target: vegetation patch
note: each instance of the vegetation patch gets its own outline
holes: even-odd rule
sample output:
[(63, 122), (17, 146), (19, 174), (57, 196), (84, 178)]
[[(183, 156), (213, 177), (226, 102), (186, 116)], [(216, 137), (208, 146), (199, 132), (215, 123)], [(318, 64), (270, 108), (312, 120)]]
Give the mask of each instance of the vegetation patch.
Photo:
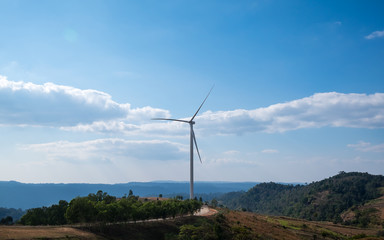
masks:
[(280, 225), (286, 228), (292, 229), (295, 230), (301, 230), (302, 228), (298, 226), (291, 224), (289, 221), (285, 220), (280, 219), (276, 220), (278, 221)]
[(118, 200), (115, 197), (101, 191), (99, 191), (95, 194), (90, 194), (86, 197), (78, 197), (70, 201), (70, 203), (63, 200), (59, 201), (59, 204), (48, 207), (36, 208), (28, 210), (26, 214), (21, 218), (19, 222), (24, 225), (63, 225), (68, 223), (72, 224), (83, 223), (93, 223), (100, 222), (104, 223), (125, 222), (133, 221), (133, 222), (151, 219), (163, 219), (192, 214), (201, 208), (203, 202), (195, 200), (186, 200), (174, 199), (149, 201), (142, 201), (131, 193), (129, 195)]
[(325, 228), (321, 229), (321, 236), (324, 237), (325, 237), (333, 239), (345, 239), (346, 237), (330, 230), (328, 229), (323, 229)]
[[(240, 193), (229, 193), (224, 195), (219, 199), (222, 204), (232, 209), (244, 209), (262, 214), (291, 217), (317, 221), (328, 221), (336, 223), (343, 223), (342, 213), (355, 206), (362, 206), (373, 200), (383, 196), (384, 186), (384, 176), (380, 175), (371, 175), (367, 173), (361, 173), (355, 172), (349, 173), (341, 172), (336, 176), (306, 185), (287, 185), (275, 183), (262, 183), (257, 185), (246, 192)], [(367, 227), (373, 224), (377, 224), (374, 219), (371, 210), (365, 210), (358, 213), (359, 220), (355, 222), (344, 222), (344, 223), (358, 226)]]

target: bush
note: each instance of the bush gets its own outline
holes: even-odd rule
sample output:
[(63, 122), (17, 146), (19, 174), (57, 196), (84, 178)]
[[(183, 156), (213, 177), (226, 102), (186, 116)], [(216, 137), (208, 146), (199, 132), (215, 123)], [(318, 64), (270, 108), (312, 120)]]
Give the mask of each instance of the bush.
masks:
[(0, 221), (0, 225), (13, 225), (13, 218), (11, 216), (7, 216), (7, 217), (1, 219)]

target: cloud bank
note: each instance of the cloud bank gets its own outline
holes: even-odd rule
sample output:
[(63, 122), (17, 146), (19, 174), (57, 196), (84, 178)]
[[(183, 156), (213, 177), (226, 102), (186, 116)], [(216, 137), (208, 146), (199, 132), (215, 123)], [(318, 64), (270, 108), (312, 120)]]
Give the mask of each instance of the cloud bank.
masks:
[(384, 152), (384, 143), (375, 145), (372, 145), (372, 144), (368, 142), (360, 141), (359, 143), (355, 144), (348, 144), (347, 146), (354, 149), (358, 151), (365, 152)]
[(270, 154), (278, 153), (279, 151), (275, 149), (265, 149), (260, 152)]
[(165, 110), (147, 107), (132, 109), (128, 103), (121, 104), (114, 101), (109, 94), (95, 90), (82, 90), (74, 87), (58, 85), (51, 83), (47, 83), (40, 85), (28, 82), (18, 82), (10, 81), (5, 77), (0, 75), (0, 124), (7, 125), (30, 125), (59, 127), (68, 126), (75, 126), (79, 124), (90, 124), (96, 121), (103, 121), (123, 119), (129, 122), (140, 121), (144, 117), (168, 117), (169, 113)]
[[(153, 108), (149, 106), (145, 107), (132, 109), (129, 103), (116, 103), (109, 94), (94, 90), (83, 90), (68, 86), (64, 86), (48, 83), (41, 85), (30, 83), (10, 81), (0, 75), (0, 125), (30, 125), (56, 127), (68, 131), (108, 133), (117, 133), (125, 135), (160, 136), (182, 136), (189, 133), (188, 126), (182, 123), (174, 122), (162, 122), (158, 121), (148, 122), (152, 117), (171, 117), (168, 110)], [(384, 93), (366, 94), (327, 92), (329, 93), (317, 93), (311, 96), (283, 103), (274, 104), (267, 107), (249, 110), (239, 109), (228, 111), (205, 112), (195, 118), (196, 122), (195, 130), (199, 134), (216, 135), (239, 134), (262, 132), (275, 133), (307, 128), (334, 127), (363, 128), (373, 129), (378, 128), (384, 128)]]
[(188, 147), (178, 143), (161, 140), (150, 140), (142, 141), (128, 140), (116, 138), (109, 138), (105, 139), (100, 139), (81, 142), (76, 142), (62, 141), (39, 144), (33, 144), (20, 147), (23, 150), (36, 152), (45, 154), (50, 161), (57, 161), (76, 162), (78, 163), (92, 161), (92, 163), (112, 163), (115, 159), (130, 160), (176, 160), (185, 158), (188, 151)]
[[(212, 135), (216, 135), (243, 134), (257, 132), (266, 132), (270, 133), (291, 131), (299, 129), (309, 128), (332, 127), (365, 128), (371, 129), (380, 128), (384, 128), (384, 93), (369, 94), (347, 94), (332, 92), (327, 93), (318, 93), (308, 97), (284, 103), (275, 104), (264, 108), (259, 108), (252, 110), (239, 109), (230, 111), (216, 111), (218, 112), (207, 111), (196, 117), (196, 132)], [(186, 124), (175, 122), (159, 122), (140, 124), (128, 124), (122, 121), (112, 121), (108, 122), (96, 122), (86, 125), (79, 125), (75, 127), (66, 128), (66, 130), (100, 132), (111, 132), (116, 131), (131, 134), (160, 135), (177, 136), (188, 134), (188, 128)]]
[(327, 93), (318, 93), (308, 97), (284, 103), (275, 104), (268, 107), (251, 110), (240, 109), (231, 111), (206, 112), (197, 119), (200, 128), (209, 131), (213, 131), (220, 134), (241, 134), (249, 132), (257, 132), (261, 131), (271, 133), (288, 131), (306, 128), (335, 127), (366, 128), (384, 128), (384, 93), (378, 93), (369, 95), (365, 94), (346, 94), (333, 92)]

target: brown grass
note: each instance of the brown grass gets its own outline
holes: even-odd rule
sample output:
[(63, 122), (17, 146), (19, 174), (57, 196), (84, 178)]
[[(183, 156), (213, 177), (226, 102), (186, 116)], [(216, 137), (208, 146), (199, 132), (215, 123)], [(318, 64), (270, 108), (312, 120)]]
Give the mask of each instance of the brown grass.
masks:
[[(232, 226), (236, 226), (236, 225), (252, 229), (253, 234), (255, 232), (257, 237), (263, 238), (282, 239), (292, 240), (297, 239), (312, 239), (317, 235), (317, 239), (348, 239), (346, 238), (364, 234), (367, 236), (375, 236), (380, 229), (367, 229), (345, 226), (328, 222), (314, 222), (286, 217), (268, 216), (247, 212), (229, 211), (224, 214)], [(384, 239), (384, 238), (368, 238), (371, 239)], [(323, 235), (328, 235), (324, 238)]]
[(57, 226), (53, 227), (47, 226), (0, 226), (0, 240), (14, 239), (17, 240), (40, 239), (53, 239), (90, 240), (103, 240), (103, 238), (91, 233), (73, 228), (64, 226), (61, 227)]

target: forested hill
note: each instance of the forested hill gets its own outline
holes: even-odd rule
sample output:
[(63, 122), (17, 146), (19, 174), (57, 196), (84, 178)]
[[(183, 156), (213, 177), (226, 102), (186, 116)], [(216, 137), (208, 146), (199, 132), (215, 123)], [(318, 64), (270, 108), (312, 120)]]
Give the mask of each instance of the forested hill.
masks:
[[(281, 215), (312, 220), (324, 221), (343, 222), (342, 213), (354, 206), (355, 209), (371, 200), (381, 196), (384, 185), (384, 176), (380, 175), (372, 175), (365, 173), (352, 172), (350, 173), (341, 172), (337, 175), (324, 180), (306, 185), (286, 185), (274, 183), (262, 183), (255, 186), (246, 192), (238, 193), (240, 192), (229, 193), (222, 196), (220, 202), (226, 206), (233, 209), (241, 209), (269, 215)], [(375, 210), (370, 211), (375, 213)]]

